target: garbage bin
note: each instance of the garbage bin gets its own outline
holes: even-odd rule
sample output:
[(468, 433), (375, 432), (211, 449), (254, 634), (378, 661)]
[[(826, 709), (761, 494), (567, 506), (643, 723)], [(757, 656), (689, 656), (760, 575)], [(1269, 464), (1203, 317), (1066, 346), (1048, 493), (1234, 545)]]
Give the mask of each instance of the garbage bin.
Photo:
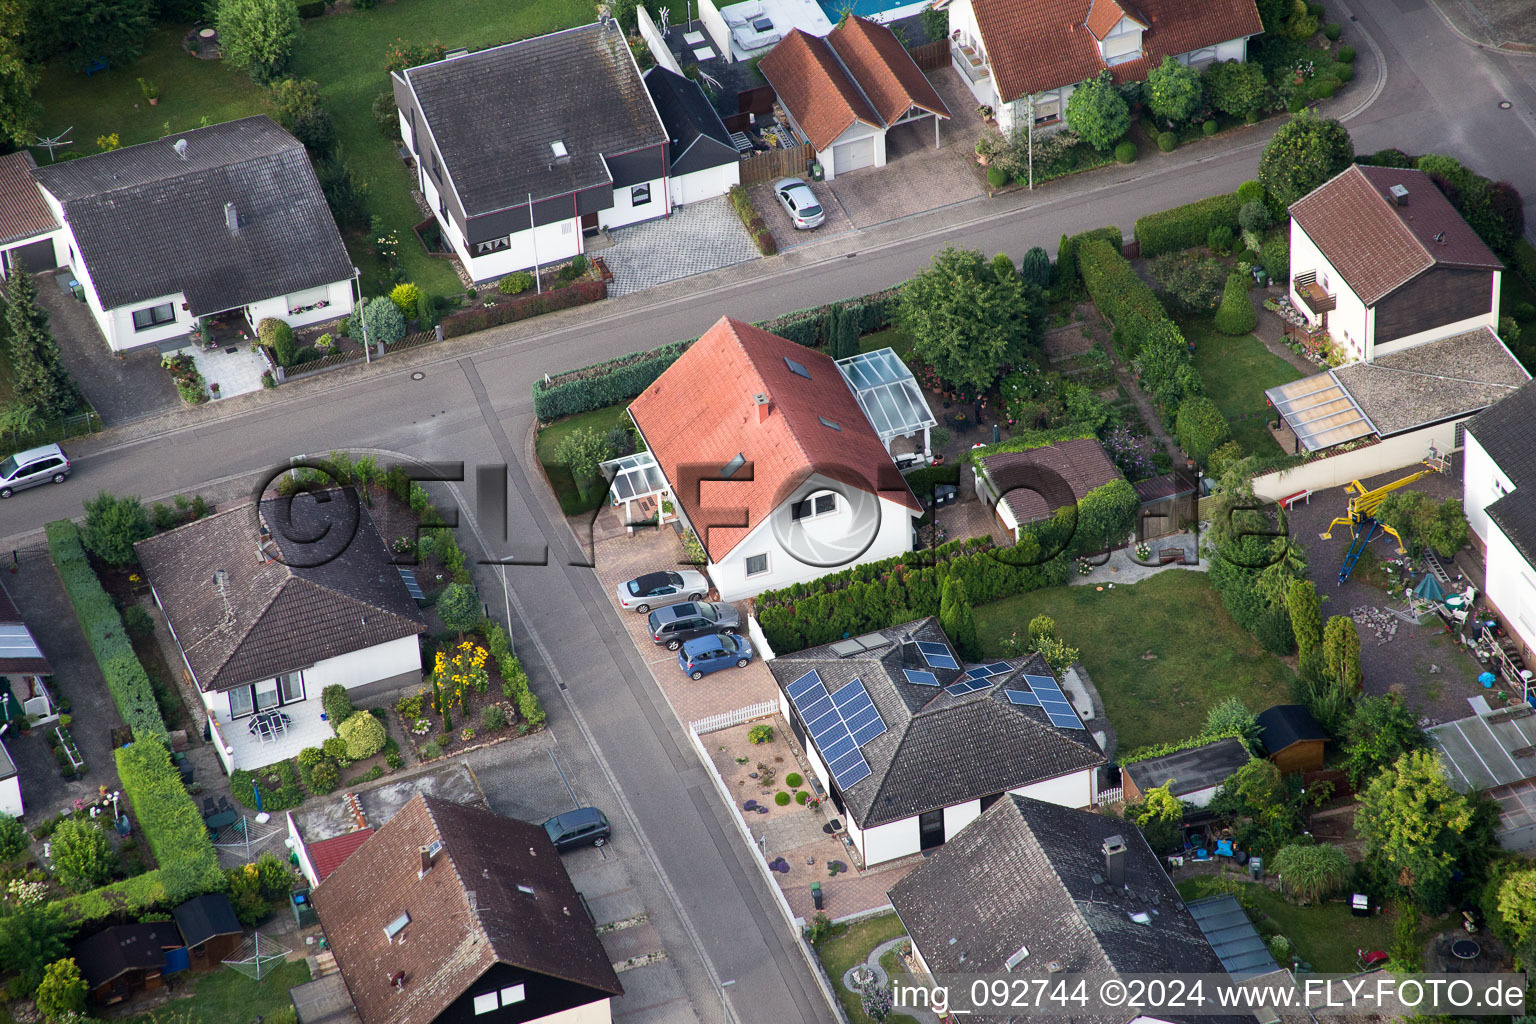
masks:
[(810, 883), (810, 891), (813, 901), (814, 908), (819, 911), (823, 909), (823, 895), (820, 881), (814, 881)]
[(301, 929), (313, 926), (319, 922), (312, 904), (309, 899), (309, 889), (307, 885), (291, 891), (291, 901), (297, 926)]

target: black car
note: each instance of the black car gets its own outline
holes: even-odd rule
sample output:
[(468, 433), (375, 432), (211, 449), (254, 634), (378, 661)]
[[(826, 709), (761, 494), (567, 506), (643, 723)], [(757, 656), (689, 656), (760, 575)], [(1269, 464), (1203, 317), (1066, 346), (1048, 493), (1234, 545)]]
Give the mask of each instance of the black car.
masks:
[(597, 808), (585, 807), (565, 812), (546, 821), (543, 826), (555, 848), (561, 852), (587, 845), (602, 847), (611, 835), (611, 826), (605, 815)]
[(648, 621), (654, 643), (665, 646), (669, 650), (677, 650), (685, 641), (698, 637), (722, 633), (735, 633), (740, 627), (740, 618), (735, 608), (729, 604), (706, 602), (689, 602), (656, 609), (650, 613)]

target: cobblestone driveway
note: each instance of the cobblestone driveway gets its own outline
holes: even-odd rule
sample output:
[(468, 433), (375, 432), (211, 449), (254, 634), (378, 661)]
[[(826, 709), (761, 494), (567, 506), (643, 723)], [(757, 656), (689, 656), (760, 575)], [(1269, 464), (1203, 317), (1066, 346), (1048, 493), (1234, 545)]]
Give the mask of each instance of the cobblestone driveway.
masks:
[(613, 247), (597, 252), (614, 274), (609, 296), (621, 296), (675, 280), (751, 260), (758, 256), (756, 246), (727, 200), (723, 197), (674, 208), (671, 216), (612, 231)]

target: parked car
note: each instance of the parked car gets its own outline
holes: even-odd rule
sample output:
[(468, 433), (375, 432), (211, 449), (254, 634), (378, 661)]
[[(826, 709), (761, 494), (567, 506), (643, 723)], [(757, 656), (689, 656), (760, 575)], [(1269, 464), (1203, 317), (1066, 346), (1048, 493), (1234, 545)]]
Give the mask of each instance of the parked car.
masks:
[(803, 179), (796, 177), (777, 180), (774, 185), (775, 194), (797, 230), (810, 230), (819, 226), (825, 221), (825, 213), (814, 193)]
[(705, 602), (688, 602), (657, 609), (651, 612), (648, 621), (654, 643), (665, 646), (668, 650), (677, 650), (684, 642), (694, 638), (719, 633), (734, 633), (740, 626), (739, 613), (730, 604)]
[(684, 570), (680, 572), (668, 571), (649, 573), (618, 585), (616, 594), (621, 607), (644, 613), (653, 608), (701, 599), (710, 589), (708, 579), (697, 571)]
[(584, 807), (565, 812), (549, 819), (542, 825), (557, 850), (562, 852), (588, 845), (602, 847), (611, 835), (611, 825), (602, 811), (591, 807)]
[(0, 499), (9, 498), (17, 491), (50, 482), (62, 484), (72, 469), (72, 463), (62, 448), (57, 444), (48, 444), (11, 455), (0, 463)]
[(745, 668), (753, 658), (753, 652), (750, 642), (743, 636), (728, 634), (716, 634), (697, 638), (685, 642), (678, 654), (679, 665), (690, 678), (697, 680), (710, 673), (731, 666)]

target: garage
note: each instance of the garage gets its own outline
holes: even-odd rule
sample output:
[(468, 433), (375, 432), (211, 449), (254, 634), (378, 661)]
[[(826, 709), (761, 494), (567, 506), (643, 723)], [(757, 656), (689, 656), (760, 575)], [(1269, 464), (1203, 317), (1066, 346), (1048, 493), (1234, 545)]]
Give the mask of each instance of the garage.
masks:
[(0, 255), (0, 272), (7, 276), (16, 268), (20, 267), (32, 273), (37, 273), (55, 268), (57, 264), (53, 240), (49, 237), (34, 242), (6, 249)]
[(875, 162), (875, 140), (872, 135), (864, 138), (836, 145), (833, 149), (833, 166), (837, 175), (863, 168), (873, 166)]

